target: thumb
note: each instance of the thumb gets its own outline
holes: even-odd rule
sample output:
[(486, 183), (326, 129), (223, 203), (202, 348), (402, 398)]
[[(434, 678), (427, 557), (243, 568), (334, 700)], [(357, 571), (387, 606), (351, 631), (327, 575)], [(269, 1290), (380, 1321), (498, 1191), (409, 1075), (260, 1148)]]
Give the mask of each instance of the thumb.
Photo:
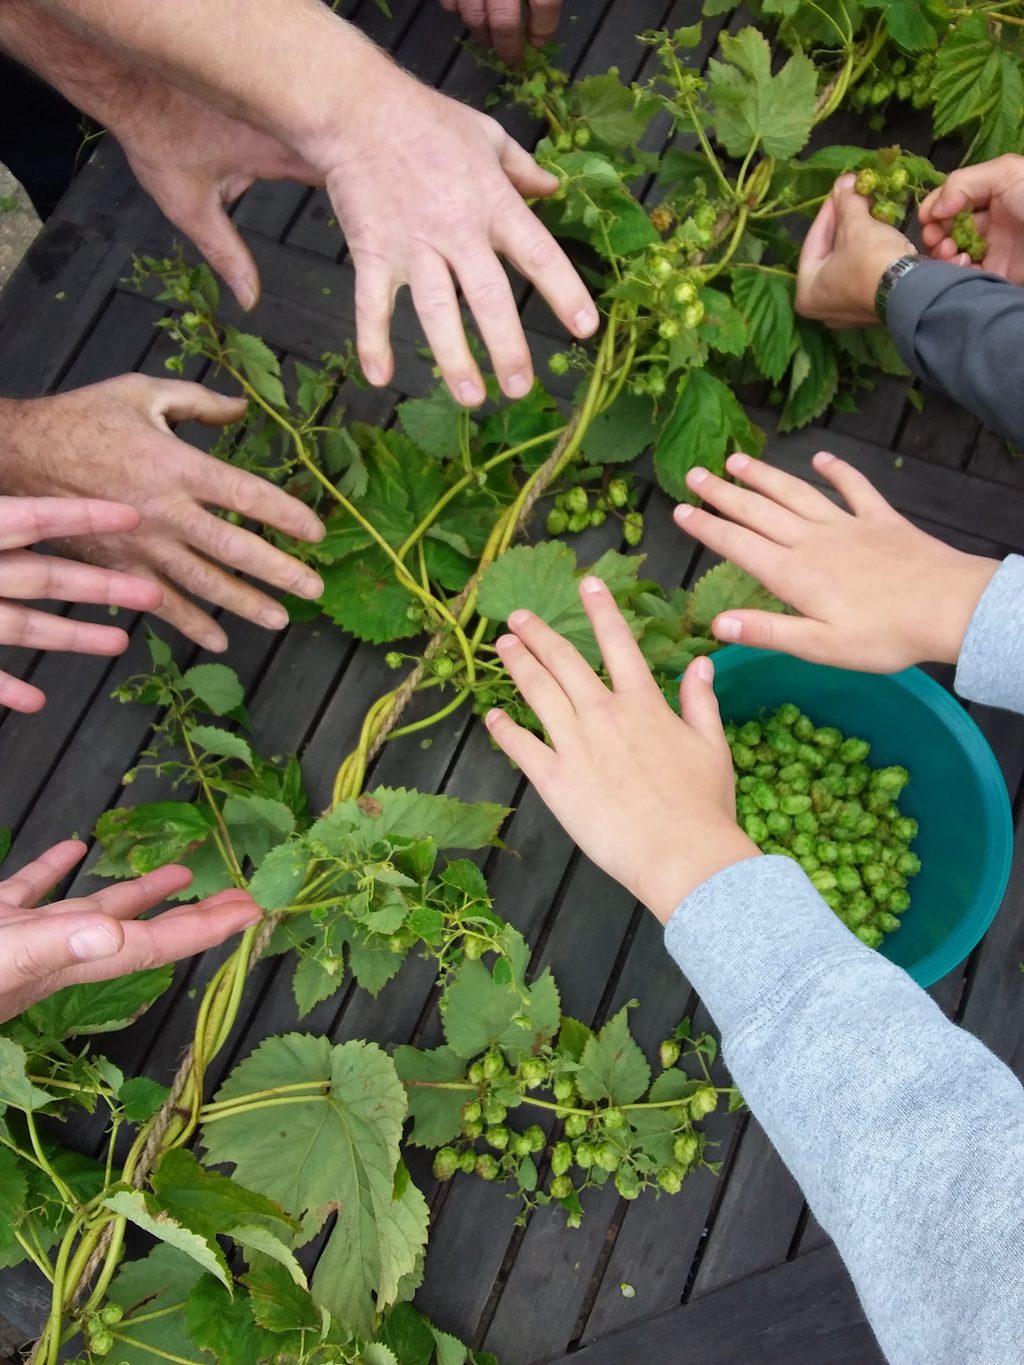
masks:
[(524, 198), (546, 197), (556, 192), (560, 184), (558, 176), (540, 166), (531, 154), (512, 138), (507, 135), (499, 155), (500, 164), (511, 182)]
[(216, 194), (211, 192), (210, 196), (195, 206), (194, 212), (180, 211), (171, 218), (179, 228), (188, 235), (212, 268), (227, 284), (243, 310), (250, 311), (259, 300), (260, 286), (259, 272), (252, 254)]
[(245, 397), (219, 394), (197, 383), (173, 380), (164, 380), (156, 416), (175, 422), (194, 420), (210, 426), (221, 426), (240, 420), (248, 409)]
[(716, 747), (727, 747), (717, 699), (713, 688), (714, 667), (710, 658), (704, 656), (694, 659), (686, 669), (680, 687), (680, 708), (683, 719), (691, 728)]
[(836, 226), (836, 203), (830, 195), (822, 204), (805, 237), (800, 255), (799, 268), (801, 272), (813, 270), (827, 259), (834, 249)]
[(56, 915), (42, 914), (25, 919), (8, 927), (4, 932), (5, 963), (1, 975), (18, 984), (29, 982), (42, 983), (48, 978), (69, 969), (113, 957), (122, 949), (125, 931), (119, 921), (106, 915), (69, 913)]
[(837, 235), (845, 231), (857, 230), (872, 221), (870, 204), (866, 197), (858, 193), (855, 188), (856, 178), (851, 174), (839, 178), (833, 188), (832, 197), (836, 213), (836, 231)]

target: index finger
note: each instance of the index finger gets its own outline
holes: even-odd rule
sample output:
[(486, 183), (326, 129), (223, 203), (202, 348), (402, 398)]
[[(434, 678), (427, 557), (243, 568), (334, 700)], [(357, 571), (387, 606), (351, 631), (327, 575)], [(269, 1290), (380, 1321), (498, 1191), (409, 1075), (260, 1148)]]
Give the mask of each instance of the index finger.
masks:
[(520, 0), (488, 0), (488, 20), (492, 44), (498, 56), (507, 63), (516, 63), (521, 60), (523, 53), (523, 36)]
[(94, 534), (106, 534), (136, 530), (142, 518), (136, 508), (118, 502), (95, 499), (50, 497), (1, 497), (0, 502), (0, 550), (25, 547), (43, 540)]
[(580, 583), (580, 597), (590, 620), (614, 691), (639, 691), (652, 690), (660, 694), (631, 630), (604, 581), (595, 576), (586, 576)]
[(542, 47), (553, 40), (557, 34), (562, 4), (562, 0), (530, 0), (529, 8), (528, 39), (532, 46)]
[(596, 307), (587, 288), (563, 250), (522, 200), (511, 204), (508, 213), (502, 215), (495, 234), (495, 245), (521, 274), (536, 286), (552, 310), (570, 332), (579, 337), (589, 336), (596, 330), (600, 320)]
[(319, 518), (299, 500), (267, 480), (247, 471), (233, 468), (212, 456), (194, 452), (200, 457), (189, 477), (190, 491), (204, 503), (232, 511), (302, 540), (317, 542), (323, 538), (325, 528)]

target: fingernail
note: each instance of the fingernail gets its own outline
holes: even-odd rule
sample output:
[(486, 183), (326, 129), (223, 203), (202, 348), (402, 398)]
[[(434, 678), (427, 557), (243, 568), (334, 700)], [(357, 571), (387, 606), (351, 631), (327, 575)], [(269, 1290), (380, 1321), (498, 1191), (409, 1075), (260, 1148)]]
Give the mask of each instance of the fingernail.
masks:
[(587, 576), (582, 579), (580, 586), (582, 592), (591, 595), (596, 595), (602, 593), (605, 589), (605, 584), (601, 578), (594, 576)]
[(677, 523), (684, 521), (694, 513), (695, 509), (691, 506), (687, 504), (680, 504), (674, 510), (673, 516)]
[(373, 386), (380, 387), (384, 385), (384, 371), (375, 363), (362, 363), (362, 368), (364, 376), (369, 384)]
[(500, 651), (511, 647), (519, 643), (518, 639), (515, 635), (505, 634), (496, 640), (496, 648)]
[(508, 625), (513, 628), (519, 627), (524, 624), (530, 619), (531, 613), (524, 609), (519, 609), (511, 613), (508, 619)]
[(830, 452), (820, 451), (813, 456), (812, 463), (819, 466), (832, 462), (835, 458)]
[(739, 619), (727, 616), (718, 619), (714, 625), (714, 633), (721, 639), (736, 641), (741, 637), (742, 624)]
[(710, 659), (706, 657), (701, 657), (696, 660), (695, 669), (698, 676), (702, 681), (711, 682), (713, 678), (714, 670)]
[(460, 403), (466, 406), (474, 406), (483, 401), (483, 396), (477, 384), (471, 381), (463, 381), (457, 385), (457, 393)]
[(484, 719), (486, 727), (491, 728), (503, 714), (500, 709), (494, 708), (487, 712)]
[(596, 309), (582, 309), (574, 316), (574, 330), (579, 335), (586, 336), (595, 331), (599, 323), (599, 318)]
[(298, 580), (296, 590), (299, 594), (311, 598), (316, 598), (320, 596), (325, 588), (319, 576), (314, 574), (305, 574)]
[(288, 624), (288, 614), (282, 607), (268, 607), (261, 612), (260, 617), (261, 623), (268, 628), (276, 630), (281, 629)]
[(244, 311), (252, 311), (257, 301), (255, 290), (248, 279), (238, 278), (230, 282), (230, 287)]
[(516, 399), (523, 397), (528, 393), (531, 387), (531, 383), (527, 375), (518, 372), (508, 377), (505, 386), (506, 396)]
[(212, 652), (219, 653), (224, 652), (227, 647), (227, 639), (223, 635), (216, 633), (211, 633), (203, 636), (203, 647)]
[(835, 188), (840, 189), (848, 189), (856, 183), (856, 175), (852, 172), (848, 172), (838, 178)]
[(114, 956), (119, 950), (119, 946), (110, 931), (102, 925), (94, 925), (84, 927), (74, 932), (69, 939), (69, 945), (75, 957), (81, 961), (94, 961)]
[(738, 452), (733, 454), (727, 459), (726, 464), (727, 468), (731, 471), (737, 472), (743, 470), (750, 462), (749, 457), (742, 453)]
[(318, 542), (323, 539), (326, 533), (326, 526), (318, 519), (314, 518), (306, 523), (302, 536), (306, 540), (312, 542)]
[(700, 467), (696, 467), (687, 473), (686, 480), (689, 486), (697, 486), (706, 481), (709, 476), (709, 472), (705, 469)]

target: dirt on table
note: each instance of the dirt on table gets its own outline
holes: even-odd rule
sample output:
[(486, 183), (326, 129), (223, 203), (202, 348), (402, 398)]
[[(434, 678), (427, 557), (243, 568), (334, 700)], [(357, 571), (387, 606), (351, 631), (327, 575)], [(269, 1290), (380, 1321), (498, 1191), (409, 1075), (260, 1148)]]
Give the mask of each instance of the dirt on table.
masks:
[(0, 164), (0, 292), (34, 239), (41, 226), (23, 189), (5, 167)]

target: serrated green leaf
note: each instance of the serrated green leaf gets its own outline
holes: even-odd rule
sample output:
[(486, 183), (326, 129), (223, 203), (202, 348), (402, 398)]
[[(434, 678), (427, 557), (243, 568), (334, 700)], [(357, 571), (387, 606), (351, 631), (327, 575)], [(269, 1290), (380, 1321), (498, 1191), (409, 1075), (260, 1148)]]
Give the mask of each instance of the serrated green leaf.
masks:
[[(549, 974), (545, 973), (532, 988), (527, 988), (527, 1003), (523, 1000), (522, 988), (512, 984), (499, 984), (481, 961), (465, 961), (447, 990), (442, 1005), (445, 1038), (452, 1052), (465, 1059), (473, 1058), (494, 1044), (500, 1045), (512, 1056), (521, 1057), (536, 1051), (556, 1033), (560, 1018), (557, 990)], [(520, 1016), (527, 1020), (526, 1024), (515, 1022)]]
[(657, 107), (653, 101), (635, 93), (627, 87), (612, 72), (585, 77), (575, 83), (572, 91), (580, 119), (586, 124), (593, 138), (616, 150), (628, 147), (641, 139)]
[(692, 587), (689, 597), (689, 621), (697, 631), (709, 631), (712, 621), (723, 611), (749, 609), (768, 611), (780, 611), (784, 609), (781, 602), (748, 573), (729, 561), (724, 561), (710, 568)]
[(25, 1215), (28, 1192), (27, 1168), (17, 1155), (8, 1148), (0, 1145), (0, 1248), (8, 1248), (16, 1256), (19, 1249), (14, 1235)]
[(274, 408), (287, 409), (287, 400), (281, 379), (281, 369), (279, 360), (262, 339), (253, 335), (241, 332), (229, 327), (225, 329), (227, 354), (229, 359), (238, 366), (260, 396)]
[(788, 396), (780, 417), (778, 431), (783, 433), (805, 425), (824, 412), (834, 396), (838, 385), (838, 369), (834, 346), (825, 330), (819, 325), (800, 318), (797, 322), (798, 345), (794, 358), (794, 371)]
[(402, 1365), (390, 1348), (380, 1343), (370, 1343), (361, 1348), (361, 1365)]
[(417, 608), (417, 600), (411, 592), (395, 580), (393, 563), (382, 550), (376, 549), (346, 558), (342, 562), (319, 569), (325, 586), (320, 602), (323, 612), (332, 620), (358, 638), (370, 643), (382, 644), (416, 635), (423, 629), (420, 617), (409, 617), (409, 608)]
[(173, 966), (169, 965), (100, 982), (66, 987), (34, 1005), (25, 1014), (25, 1018), (42, 1037), (59, 1041), (69, 1037), (97, 1034), (120, 1030), (137, 1018), (168, 989), (173, 978)]
[(624, 1007), (606, 1023), (597, 1035), (586, 1042), (576, 1076), (577, 1086), (583, 1098), (591, 1102), (606, 1099), (617, 1105), (633, 1103), (646, 1091), (650, 1083), (650, 1068), (643, 1053), (630, 1034), (628, 1024), (628, 1007)]
[(887, 31), (895, 42), (906, 51), (911, 53), (934, 49), (939, 35), (948, 27), (950, 16), (949, 6), (941, 0), (859, 0), (862, 8), (869, 11), (877, 10), (881, 12)]
[(222, 664), (207, 663), (197, 665), (187, 670), (183, 677), (184, 684), (191, 689), (209, 711), (217, 715), (226, 715), (233, 711), (244, 702), (244, 690), (234, 670)]
[(760, 144), (768, 155), (782, 159), (796, 155), (808, 141), (816, 112), (817, 74), (813, 61), (801, 54), (793, 54), (774, 76), (771, 70), (771, 49), (760, 31), (747, 27), (734, 36), (724, 33), (719, 40), (723, 60), (712, 59), (708, 64), (708, 87), (719, 140), (731, 156), (744, 156), (752, 146)]
[(699, 330), (701, 337), (711, 349), (723, 354), (739, 356), (746, 350), (748, 342), (746, 324), (742, 313), (724, 293), (717, 289), (706, 287), (699, 290), (699, 297), (705, 311)]
[(178, 1148), (164, 1154), (155, 1169), (152, 1180), (153, 1192), (166, 1212), (184, 1226), (207, 1238), (230, 1232), (236, 1225), (260, 1224), (279, 1235), (292, 1235), (300, 1226), (278, 1203), (218, 1173), (204, 1169), (190, 1152)]
[[(123, 1264), (119, 1269), (108, 1292), (108, 1299), (125, 1310), (126, 1316), (118, 1326), (118, 1337), (114, 1359), (118, 1365), (153, 1365), (158, 1356), (146, 1348), (151, 1345), (162, 1352), (193, 1361), (198, 1353), (185, 1325), (184, 1305), (194, 1285), (203, 1275), (202, 1269), (192, 1258), (165, 1244), (160, 1244), (144, 1259)], [(175, 1305), (181, 1305), (177, 1311), (164, 1312)]]
[(190, 1257), (205, 1271), (213, 1275), (225, 1286), (229, 1286), (231, 1282), (224, 1255), (215, 1239), (194, 1232), (169, 1215), (152, 1196), (141, 1190), (124, 1188), (108, 1194), (102, 1200), (103, 1206), (120, 1215), (154, 1237)]
[(213, 817), (204, 805), (164, 800), (131, 808), (116, 808), (102, 814), (96, 826), (96, 836), (104, 851), (92, 869), (95, 875), (107, 877), (135, 877), (181, 859), (205, 843), (213, 827)]
[(447, 1046), (425, 1051), (409, 1046), (398, 1046), (393, 1055), (398, 1075), (406, 1087), (409, 1113), (414, 1123), (408, 1140), (414, 1145), (435, 1149), (453, 1140), (462, 1129), (461, 1109), (470, 1097), (470, 1091), (440, 1089), (434, 1086), (465, 1079), (466, 1061)]
[(320, 1085), (308, 1100), (277, 1108), (269, 1126), (264, 1111), (233, 1113), (203, 1126), (209, 1164), (231, 1163), (239, 1183), (274, 1200), (304, 1223), (298, 1242), (312, 1238), (333, 1211), (339, 1216), (317, 1271), (330, 1265), (332, 1273), (314, 1281), (317, 1301), (359, 1331), (370, 1331), (376, 1294), (386, 1296), (398, 1273), (413, 1269), (414, 1211), (411, 1203), (397, 1211), (392, 1208), (399, 1139), (406, 1111), (405, 1093), (391, 1060), (373, 1043), (349, 1042), (332, 1046), (328, 1039), (292, 1034), (267, 1040), (235, 1068), (218, 1093), (218, 1101), (243, 1096), (306, 1080)]
[(154, 1115), (165, 1101), (170, 1093), (168, 1088), (146, 1077), (142, 1076), (126, 1080), (118, 1089), (118, 1098), (124, 1109), (125, 1115), (129, 1122), (141, 1125)]
[(379, 1333), (379, 1341), (393, 1351), (401, 1365), (431, 1365), (435, 1351), (435, 1339), (428, 1321), (410, 1304), (404, 1303), (396, 1306), (388, 1316)]
[[(410, 399), (400, 404), (396, 411), (404, 431), (420, 448), (438, 459), (447, 460), (457, 456), (459, 449), (458, 427), (463, 411), (444, 386), (437, 386), (427, 398)], [(470, 440), (477, 432), (476, 422), (469, 421)]]
[(281, 1265), (261, 1261), (240, 1278), (249, 1291), (253, 1317), (260, 1326), (277, 1333), (306, 1330), (320, 1332), (322, 1325), (323, 1315), (308, 1293), (297, 1284), (291, 1274)]
[(185, 727), (190, 740), (201, 754), (236, 759), (251, 769), (255, 766), (251, 748), (247, 741), (233, 732), (214, 726), (201, 725)]
[(397, 974), (407, 957), (407, 951), (394, 952), (386, 943), (368, 941), (353, 935), (349, 948), (349, 967), (358, 984), (372, 996), (376, 996)]
[(337, 993), (344, 983), (344, 978), (341, 972), (330, 972), (313, 957), (302, 957), (296, 964), (292, 979), (292, 988), (299, 1019), (304, 1019), (317, 1004)]
[(27, 1076), (28, 1057), (24, 1049), (11, 1039), (0, 1036), (0, 1114), (7, 1105), (30, 1112), (53, 1102), (53, 1096), (33, 1084)]
[(647, 395), (635, 395), (625, 387), (611, 406), (591, 423), (583, 439), (581, 454), (587, 462), (594, 465), (608, 465), (632, 461), (653, 443), (657, 430), (652, 400)]
[(295, 816), (288, 806), (281, 802), (267, 797), (245, 793), (232, 793), (225, 801), (222, 812), (237, 852), (259, 866), (273, 849), (287, 840), (295, 830)]
[(315, 823), (309, 832), (309, 840), (324, 844), (329, 852), (342, 852), (350, 848), (353, 834), (370, 843), (388, 838), (431, 839), (438, 850), (453, 848), (471, 850), (494, 845), (501, 825), (509, 813), (508, 808), (489, 803), (466, 803), (453, 798), (402, 788), (377, 788), (356, 799), (341, 803), (327, 816)]
[(304, 843), (285, 843), (270, 850), (250, 880), (248, 888), (252, 896), (263, 909), (273, 911), (285, 909), (292, 905), (295, 897), (304, 882), (309, 861), (309, 853)]
[(733, 297), (748, 326), (750, 346), (761, 372), (773, 382), (778, 382), (785, 372), (797, 343), (794, 306), (794, 283), (779, 276), (756, 270), (736, 270), (733, 274)]
[(654, 455), (655, 472), (662, 487), (673, 497), (690, 501), (697, 500), (686, 484), (687, 472), (699, 465), (721, 474), (726, 454), (737, 448), (755, 456), (763, 449), (764, 434), (752, 425), (730, 389), (707, 370), (697, 369), (687, 373), (680, 382), (678, 399), (660, 434)]
[(281, 1348), (279, 1341), (255, 1322), (250, 1301), (245, 1294), (232, 1295), (215, 1280), (204, 1275), (194, 1284), (185, 1306), (185, 1326), (192, 1340), (203, 1350), (211, 1353), (219, 1365), (252, 1365), (256, 1362), (273, 1360)]

